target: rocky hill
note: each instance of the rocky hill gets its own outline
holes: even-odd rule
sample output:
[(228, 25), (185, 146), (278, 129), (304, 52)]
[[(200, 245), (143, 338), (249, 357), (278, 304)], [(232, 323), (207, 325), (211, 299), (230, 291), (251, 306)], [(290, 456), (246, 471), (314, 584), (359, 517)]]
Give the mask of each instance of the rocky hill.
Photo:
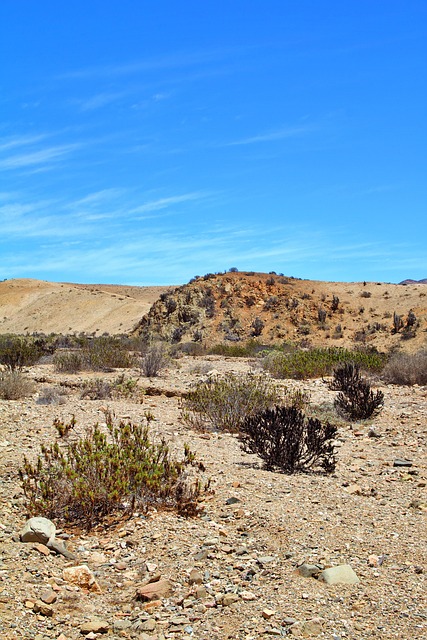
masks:
[[(254, 338), (265, 344), (289, 341), (310, 345), (352, 346), (365, 343), (383, 350), (399, 345), (405, 350), (411, 351), (426, 345), (427, 313), (427, 293), (424, 284), (397, 285), (393, 284), (358, 282), (348, 283), (301, 280), (274, 274), (234, 272), (223, 274), (211, 274), (193, 279), (189, 284), (164, 292), (138, 324), (134, 333), (150, 339), (159, 338), (173, 343), (188, 342), (200, 342), (210, 346), (219, 343), (238, 343)], [(396, 332), (396, 321), (400, 328)]]

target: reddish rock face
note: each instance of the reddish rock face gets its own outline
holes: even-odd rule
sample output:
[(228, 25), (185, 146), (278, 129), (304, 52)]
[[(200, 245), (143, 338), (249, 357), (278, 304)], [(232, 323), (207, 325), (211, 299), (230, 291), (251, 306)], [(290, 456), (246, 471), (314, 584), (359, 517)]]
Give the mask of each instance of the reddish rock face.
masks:
[(138, 588), (136, 594), (136, 599), (146, 601), (158, 600), (162, 598), (165, 598), (172, 594), (172, 588), (171, 583), (165, 579), (161, 579)]

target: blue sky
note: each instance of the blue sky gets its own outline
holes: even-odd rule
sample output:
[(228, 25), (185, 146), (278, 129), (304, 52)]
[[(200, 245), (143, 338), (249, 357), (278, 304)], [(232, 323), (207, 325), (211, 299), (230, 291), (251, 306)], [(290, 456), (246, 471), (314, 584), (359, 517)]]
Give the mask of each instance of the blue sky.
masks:
[(427, 277), (427, 160), (427, 2), (419, 0), (200, 0), (114, 1), (0, 0), (0, 278), (30, 277), (58, 281), (136, 284), (180, 284), (195, 276), (236, 267), (242, 270), (275, 271), (297, 277), (322, 280), (395, 282)]

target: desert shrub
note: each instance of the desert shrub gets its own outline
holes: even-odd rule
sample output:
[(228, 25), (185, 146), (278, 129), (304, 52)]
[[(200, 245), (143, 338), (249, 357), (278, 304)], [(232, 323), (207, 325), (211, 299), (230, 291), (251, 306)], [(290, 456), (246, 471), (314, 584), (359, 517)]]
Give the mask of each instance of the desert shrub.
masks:
[(382, 409), (384, 402), (384, 394), (380, 391), (375, 392), (371, 390), (369, 383), (362, 379), (360, 379), (353, 384), (349, 385), (345, 391), (340, 392), (335, 400), (334, 405), (338, 413), (348, 417), (351, 421), (355, 421), (369, 418)]
[(349, 361), (360, 364), (361, 367), (368, 370), (379, 370), (384, 366), (385, 360), (384, 355), (374, 351), (352, 351), (342, 348), (314, 348), (307, 350), (299, 350), (289, 353), (282, 353), (279, 351), (275, 351), (267, 355), (264, 359), (262, 364), (264, 369), (270, 372), (275, 378), (287, 378), (302, 379), (320, 377), (329, 374), (335, 366), (342, 362)]
[(340, 303), (339, 297), (335, 295), (333, 295), (331, 306), (331, 310), (333, 311), (337, 311), (339, 306), (339, 301)]
[(360, 365), (350, 362), (345, 362), (335, 369), (333, 373), (333, 378), (329, 384), (329, 389), (337, 391), (347, 391), (352, 386), (356, 384), (361, 380)]
[(110, 337), (102, 336), (95, 338), (85, 340), (82, 348), (84, 360), (84, 368), (95, 371), (107, 371), (116, 368), (126, 368), (131, 367), (134, 363), (132, 358), (123, 341), (116, 337)]
[(76, 373), (82, 370), (84, 365), (83, 358), (82, 354), (78, 351), (71, 351), (67, 352), (59, 352), (55, 353), (53, 362), (56, 371), (62, 373)]
[(272, 409), (267, 409), (261, 413), (246, 417), (241, 425), (239, 438), (244, 451), (256, 454), (262, 459), (267, 469), (278, 469), (285, 473), (306, 472), (317, 467), (326, 472), (333, 472), (336, 464), (333, 441), (336, 436), (337, 428), (329, 423), (322, 424), (317, 418), (306, 418), (301, 410), (294, 406), (277, 406)]
[(275, 284), (275, 278), (271, 276), (272, 277), (267, 278), (266, 283), (267, 285), (271, 286)]
[(156, 377), (165, 365), (167, 360), (164, 346), (161, 343), (149, 345), (142, 357), (141, 364), (142, 373), (147, 377)]
[(256, 337), (257, 336), (261, 335), (262, 331), (264, 328), (264, 322), (257, 316), (253, 321), (251, 325), (252, 329), (252, 335)]
[(271, 310), (277, 307), (279, 300), (277, 296), (271, 296), (265, 301), (264, 306), (264, 310)]
[(19, 371), (24, 367), (31, 366), (37, 362), (43, 354), (43, 350), (40, 343), (33, 339), (14, 335), (0, 335), (0, 364), (4, 365), (9, 371)]
[(247, 415), (252, 415), (272, 406), (279, 401), (279, 393), (276, 387), (269, 380), (259, 376), (248, 374), (240, 376), (232, 374), (227, 374), (223, 377), (213, 377), (203, 382), (198, 383), (195, 388), (189, 391), (182, 401), (182, 418), (189, 425), (200, 430), (212, 428), (222, 431), (238, 432), (242, 422)]
[(83, 388), (80, 395), (80, 399), (84, 399), (97, 400), (108, 399), (112, 397), (112, 385), (107, 381), (97, 378), (99, 379), (90, 380), (83, 383)]
[(36, 401), (40, 405), (60, 405), (65, 404), (66, 400), (66, 391), (60, 387), (51, 386), (49, 387), (45, 387), (40, 393)]
[(326, 320), (327, 314), (326, 310), (322, 308), (319, 307), (317, 311), (318, 320), (320, 324), (324, 324)]
[(370, 293), (372, 292), (367, 291), (363, 291), (360, 295), (362, 296), (360, 297), (366, 298), (370, 298), (372, 294)]
[(28, 396), (32, 394), (34, 390), (34, 386), (33, 382), (23, 375), (20, 371), (14, 370), (8, 371), (0, 372), (0, 398), (4, 400), (17, 400)]
[(138, 384), (136, 380), (131, 378), (125, 378), (124, 374), (120, 374), (114, 381), (112, 385), (113, 394), (115, 397), (128, 398), (134, 397), (134, 396), (139, 394), (140, 396), (144, 393), (142, 389), (138, 390)]
[(116, 428), (110, 419), (104, 432), (98, 424), (89, 429), (84, 437), (59, 447), (58, 443), (42, 447), (36, 463), (31, 463), (26, 457), (19, 472), (29, 514), (40, 515), (61, 521), (76, 523), (89, 529), (111, 514), (121, 515), (132, 513), (135, 509), (144, 511), (151, 506), (173, 508), (183, 515), (195, 515), (198, 511), (197, 501), (201, 491), (200, 480), (190, 483), (187, 471), (195, 464), (194, 455), (185, 444), (183, 460), (174, 459), (165, 440), (155, 443), (150, 439), (148, 427), (123, 422)]
[(388, 383), (403, 385), (427, 385), (427, 350), (424, 349), (412, 354), (399, 353), (392, 356), (382, 371), (382, 378)]

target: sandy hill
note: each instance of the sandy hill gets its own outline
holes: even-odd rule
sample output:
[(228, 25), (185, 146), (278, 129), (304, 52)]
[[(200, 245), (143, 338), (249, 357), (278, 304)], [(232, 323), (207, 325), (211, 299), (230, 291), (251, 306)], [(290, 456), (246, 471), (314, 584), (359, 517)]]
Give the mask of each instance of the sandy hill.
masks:
[[(195, 279), (188, 284), (162, 294), (139, 324), (135, 333), (146, 336), (158, 336), (173, 342), (200, 341), (210, 345), (221, 342), (236, 343), (255, 337), (262, 343), (289, 341), (310, 345), (353, 346), (357, 344), (369, 344), (383, 351), (397, 345), (410, 352), (427, 344), (427, 287), (421, 283), (405, 285), (355, 282), (350, 283), (301, 280), (272, 274), (238, 272), (223, 274), (209, 274)], [(410, 331), (393, 332), (393, 319), (396, 312), (406, 325), (410, 310), (417, 319)]]
[(37, 332), (70, 334), (76, 332), (94, 332), (98, 335), (107, 332), (111, 334), (129, 333), (162, 292), (166, 291), (167, 287), (136, 287), (132, 286), (58, 283), (27, 279), (12, 279), (0, 282), (0, 333), (30, 333)]

